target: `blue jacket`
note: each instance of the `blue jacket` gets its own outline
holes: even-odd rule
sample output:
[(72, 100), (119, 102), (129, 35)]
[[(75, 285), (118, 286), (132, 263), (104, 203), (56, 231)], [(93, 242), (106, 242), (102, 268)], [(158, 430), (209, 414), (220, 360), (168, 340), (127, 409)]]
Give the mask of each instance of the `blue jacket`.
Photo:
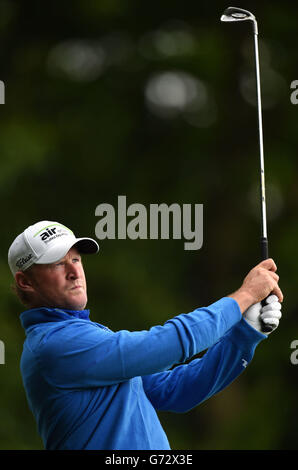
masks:
[[(166, 410), (181, 413), (186, 412), (224, 388), (240, 374), (252, 359), (256, 345), (267, 337), (254, 329), (243, 319), (237, 302), (233, 298), (225, 297), (206, 308), (199, 308), (188, 314), (181, 314), (169, 320), (163, 326), (154, 326), (150, 330), (132, 332), (124, 330), (113, 332), (106, 327), (89, 319), (89, 310), (76, 311), (47, 308), (37, 308), (23, 312), (20, 318), (26, 334), (21, 361), (21, 372), (29, 406), (35, 418), (46, 449), (163, 450), (170, 449), (169, 442), (155, 411)], [(182, 363), (208, 348), (202, 358), (195, 358), (187, 364)]]

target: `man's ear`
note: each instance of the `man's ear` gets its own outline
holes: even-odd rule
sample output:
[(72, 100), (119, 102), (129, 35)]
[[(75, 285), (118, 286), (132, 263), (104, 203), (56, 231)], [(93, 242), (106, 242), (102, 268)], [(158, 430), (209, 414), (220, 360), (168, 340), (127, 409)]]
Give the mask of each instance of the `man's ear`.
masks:
[(16, 283), (21, 289), (26, 291), (28, 292), (32, 292), (35, 290), (33, 286), (31, 277), (25, 272), (19, 271), (15, 274), (15, 279)]

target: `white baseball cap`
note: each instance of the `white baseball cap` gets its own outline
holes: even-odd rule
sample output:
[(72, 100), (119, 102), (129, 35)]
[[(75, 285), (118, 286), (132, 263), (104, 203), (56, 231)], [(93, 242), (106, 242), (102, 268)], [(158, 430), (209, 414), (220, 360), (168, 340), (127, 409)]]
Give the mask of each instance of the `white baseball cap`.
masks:
[(13, 276), (18, 271), (24, 271), (34, 264), (48, 264), (56, 262), (65, 256), (70, 249), (75, 245), (80, 253), (87, 254), (97, 253), (99, 249), (97, 242), (90, 238), (76, 238), (73, 232), (61, 223), (49, 221), (40, 221), (35, 224), (30, 226), (24, 230), (24, 232), (17, 236), (11, 245), (8, 252), (8, 262)]

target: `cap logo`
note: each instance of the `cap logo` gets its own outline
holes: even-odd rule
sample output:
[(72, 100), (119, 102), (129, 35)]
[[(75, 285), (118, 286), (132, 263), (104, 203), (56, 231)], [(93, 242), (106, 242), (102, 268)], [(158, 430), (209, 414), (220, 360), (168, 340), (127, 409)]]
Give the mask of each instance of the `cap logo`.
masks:
[(52, 241), (52, 240), (62, 236), (66, 236), (74, 233), (69, 229), (61, 224), (52, 224), (54, 225), (47, 226), (43, 228), (34, 235), (34, 237), (39, 236), (42, 241), (46, 244)]
[(46, 241), (47, 239), (53, 235), (55, 235), (57, 229), (56, 228), (52, 228), (52, 229), (47, 228), (46, 231), (40, 234), (40, 237), (42, 241)]
[(28, 256), (24, 257), (21, 258), (17, 260), (16, 265), (19, 269), (22, 269), (26, 263), (32, 259), (33, 255), (31, 252)]

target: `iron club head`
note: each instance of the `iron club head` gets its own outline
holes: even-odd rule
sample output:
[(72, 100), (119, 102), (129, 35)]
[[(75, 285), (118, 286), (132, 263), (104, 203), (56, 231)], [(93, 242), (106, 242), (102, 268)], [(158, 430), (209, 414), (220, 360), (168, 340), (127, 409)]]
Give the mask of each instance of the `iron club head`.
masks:
[(257, 26), (257, 22), (255, 17), (252, 13), (247, 10), (242, 9), (237, 7), (228, 7), (223, 13), (220, 19), (223, 22), (228, 22), (247, 21), (251, 21), (253, 22), (254, 34), (258, 34)]

